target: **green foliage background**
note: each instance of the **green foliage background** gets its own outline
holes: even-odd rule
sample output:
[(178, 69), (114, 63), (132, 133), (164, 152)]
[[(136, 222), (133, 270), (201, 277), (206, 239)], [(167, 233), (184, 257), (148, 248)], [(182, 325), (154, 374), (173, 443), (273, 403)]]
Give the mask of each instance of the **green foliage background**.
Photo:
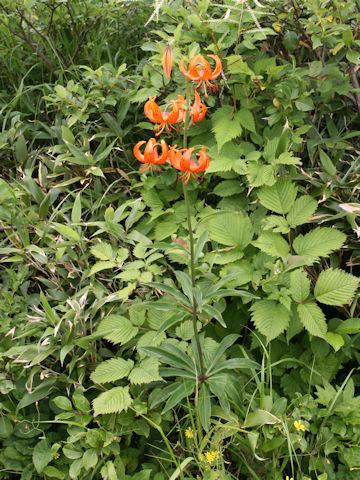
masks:
[[(233, 478), (360, 479), (359, 353), (360, 333), (358, 296), (359, 234), (359, 154), (360, 114), (358, 5), (355, 0), (287, 2), (181, 0), (151, 2), (8, 0), (0, 3), (0, 314), (0, 479), (115, 479), (156, 480), (183, 478), (228, 479)], [(134, 143), (151, 137), (153, 127), (143, 114), (143, 102), (154, 95), (162, 106), (184, 92), (184, 78), (177, 68), (181, 57), (191, 58), (198, 53), (219, 55), (224, 66), (217, 93), (204, 100), (209, 109), (205, 120), (189, 130), (190, 146), (205, 145), (212, 161), (202, 181), (188, 184), (196, 246), (196, 290), (192, 291), (189, 271), (188, 230), (182, 190), (175, 171), (167, 166), (161, 174), (142, 174), (132, 152)], [(198, 326), (207, 378), (198, 380), (199, 361), (189, 309), (194, 294), (199, 307)], [(171, 81), (163, 75), (161, 60), (167, 43), (173, 48), (174, 66)], [(218, 461), (207, 462), (205, 452), (221, 451)], [(181, 145), (181, 136), (172, 134), (167, 140)], [(294, 421), (301, 421), (305, 431), (294, 428)], [(184, 433), (191, 428), (193, 439)]]

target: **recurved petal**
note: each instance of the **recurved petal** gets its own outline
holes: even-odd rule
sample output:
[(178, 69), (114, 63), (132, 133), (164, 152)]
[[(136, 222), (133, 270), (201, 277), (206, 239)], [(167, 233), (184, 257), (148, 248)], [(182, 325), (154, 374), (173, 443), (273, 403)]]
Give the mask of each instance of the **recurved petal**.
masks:
[(213, 72), (212, 73), (211, 77), (208, 78), (210, 79), (216, 79), (220, 74), (222, 69), (222, 65), (220, 59), (217, 55), (208, 55), (208, 57), (213, 58), (215, 62), (215, 68)]
[[(190, 76), (191, 74), (193, 80), (196, 81), (200, 80), (204, 78), (203, 76), (205, 68), (205, 64), (208, 64), (207, 65), (211, 73), (211, 71), (210, 67), (208, 63), (202, 55), (198, 54), (192, 58), (189, 64), (189, 68)], [(201, 68), (201, 70), (199, 73), (198, 66), (199, 64)]]
[(191, 80), (198, 80), (197, 78), (193, 78), (193, 77), (185, 68), (185, 60), (183, 57), (180, 61), (179, 66), (179, 68), (182, 74), (187, 78)]
[(199, 157), (198, 162), (198, 166), (195, 170), (191, 170), (195, 173), (199, 173), (204, 171), (209, 167), (210, 163), (210, 161), (206, 151), (205, 147), (202, 147), (197, 155)]
[(192, 158), (192, 154), (194, 150), (194, 147), (188, 149), (186, 149), (182, 155), (180, 162), (180, 167), (181, 171), (186, 171), (191, 170), (191, 165), (193, 161)]
[[(161, 145), (161, 150), (162, 152), (160, 157), (155, 161), (155, 159), (153, 163), (158, 164), (163, 164), (167, 162), (168, 158), (169, 150), (167, 145), (165, 141), (163, 140), (162, 139), (160, 143)], [(157, 154), (157, 149), (156, 151), (156, 156)], [(155, 146), (154, 151), (156, 148)]]
[(167, 122), (170, 124), (174, 124), (175, 123), (179, 120), (180, 112), (179, 108), (178, 107), (177, 101), (173, 101), (171, 102), (172, 106), (172, 109), (167, 118)]
[(148, 119), (154, 123), (162, 123), (164, 122), (162, 113), (160, 109), (160, 108), (155, 101), (156, 97), (150, 97), (148, 101), (145, 103), (144, 108), (144, 112)]
[(154, 163), (154, 158), (158, 157), (157, 153), (156, 144), (156, 140), (155, 138), (151, 138), (147, 143), (147, 144), (144, 151), (144, 158), (145, 162), (143, 163)]
[(133, 149), (133, 153), (136, 159), (140, 161), (141, 162), (146, 163), (144, 159), (144, 155), (141, 153), (140, 148), (140, 147), (147, 142), (144, 141), (139, 141), (134, 147)]

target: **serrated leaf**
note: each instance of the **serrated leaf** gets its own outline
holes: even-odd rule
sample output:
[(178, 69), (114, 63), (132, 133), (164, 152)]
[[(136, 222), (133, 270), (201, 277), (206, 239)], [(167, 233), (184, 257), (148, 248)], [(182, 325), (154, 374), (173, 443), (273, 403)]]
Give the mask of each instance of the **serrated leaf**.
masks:
[(102, 393), (95, 399), (93, 400), (94, 416), (102, 414), (115, 413), (119, 413), (124, 410), (126, 411), (133, 401), (129, 393), (129, 387), (116, 387), (103, 393)]
[(298, 255), (305, 255), (316, 258), (322, 256), (326, 256), (338, 249), (342, 246), (346, 238), (345, 234), (333, 228), (323, 227), (318, 227), (304, 235), (300, 235), (296, 237), (293, 243), (293, 248)]
[(103, 362), (98, 365), (95, 370), (90, 377), (93, 382), (103, 384), (103, 383), (112, 382), (116, 381), (127, 376), (130, 372), (133, 367), (134, 363), (132, 360), (125, 360), (121, 358), (114, 358)]
[(209, 156), (211, 159), (210, 165), (206, 172), (212, 173), (215, 172), (226, 172), (232, 170), (239, 174), (246, 174), (246, 163), (244, 158), (240, 158), (244, 155), (244, 152), (242, 146), (230, 141), (229, 140), (222, 148), (219, 153), (216, 146), (209, 149)]
[(113, 314), (109, 316), (102, 320), (98, 328), (97, 332), (105, 332), (104, 338), (109, 341), (115, 344), (125, 344), (135, 336), (138, 332), (138, 327), (133, 326), (131, 322), (126, 318), (122, 316)]
[(252, 132), (256, 133), (256, 131), (254, 117), (251, 111), (245, 108), (241, 108), (235, 115), (236, 120), (246, 129)]
[(242, 184), (239, 180), (226, 180), (221, 182), (220, 182), (215, 188), (213, 192), (214, 194), (222, 197), (226, 197), (234, 195), (240, 193), (244, 190), (244, 188)]
[(106, 242), (101, 242), (91, 247), (90, 251), (93, 256), (100, 260), (107, 261), (113, 260), (114, 253), (113, 250), (112, 246)]
[(237, 246), (244, 248), (250, 243), (253, 235), (253, 231), (251, 222), (248, 216), (241, 214), (226, 212), (221, 214), (212, 216), (207, 220), (205, 222), (211, 239), (218, 242), (223, 245), (232, 246)]
[(232, 113), (232, 107), (229, 105), (224, 105), (215, 112), (212, 118), (212, 131), (214, 132), (216, 141), (218, 146), (218, 151), (220, 151), (223, 145), (227, 142), (242, 134), (242, 128), (238, 120), (233, 118)]
[(317, 201), (307, 194), (296, 199), (288, 214), (286, 218), (289, 225), (293, 228), (299, 225), (303, 224), (311, 217), (312, 217), (317, 207)]
[(262, 334), (266, 336), (268, 342), (280, 335), (288, 326), (290, 318), (288, 310), (282, 305), (273, 300), (260, 300), (251, 307), (252, 313), (252, 319), (256, 327)]
[(301, 302), (305, 301), (308, 297), (310, 293), (310, 280), (308, 279), (305, 271), (301, 269), (297, 269), (290, 274), (290, 288), (291, 294), (295, 302)]
[(145, 203), (148, 206), (153, 210), (161, 210), (163, 206), (163, 203), (155, 189), (144, 189), (142, 192), (142, 196)]
[(158, 222), (155, 228), (155, 238), (158, 242), (159, 241), (163, 240), (168, 237), (174, 233), (178, 230), (178, 226), (174, 221), (170, 220), (166, 220), (164, 221)]
[(252, 242), (252, 244), (261, 250), (269, 255), (276, 257), (287, 257), (289, 253), (289, 246), (287, 242), (280, 234), (271, 232), (265, 232), (260, 235), (256, 241)]
[(163, 379), (159, 375), (159, 362), (156, 358), (150, 357), (151, 358), (146, 358), (140, 362), (140, 364), (134, 367), (129, 376), (129, 379), (132, 384), (143, 384), (161, 380)]
[(297, 188), (295, 184), (289, 180), (283, 178), (279, 178), (274, 185), (270, 186), (265, 186), (260, 189), (258, 193), (259, 201), (263, 205), (268, 209), (280, 214), (284, 214), (288, 212), (292, 206), (295, 200), (297, 192)]
[(112, 261), (100, 261), (91, 267), (89, 274), (89, 276), (93, 275), (99, 272), (100, 271), (107, 269), (111, 269), (115, 267), (117, 265), (116, 262)]
[(316, 303), (312, 302), (312, 303), (299, 304), (297, 307), (298, 314), (301, 322), (309, 333), (312, 335), (326, 339), (327, 328), (325, 316), (321, 309)]
[(359, 283), (359, 279), (354, 276), (339, 269), (328, 269), (321, 272), (316, 283), (314, 291), (314, 295), (319, 302), (329, 305), (333, 305), (340, 306), (349, 303), (353, 297)]

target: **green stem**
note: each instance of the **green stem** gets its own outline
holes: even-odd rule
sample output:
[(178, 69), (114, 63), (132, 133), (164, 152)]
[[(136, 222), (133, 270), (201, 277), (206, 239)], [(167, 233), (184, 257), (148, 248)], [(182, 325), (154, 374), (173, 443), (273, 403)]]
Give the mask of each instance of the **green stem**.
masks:
[[(199, 335), (197, 328), (197, 304), (194, 293), (196, 284), (195, 279), (195, 267), (194, 240), (191, 222), (191, 216), (190, 203), (188, 194), (187, 185), (183, 182), (183, 187), (184, 199), (186, 207), (188, 231), (189, 231), (190, 255), (190, 266), (192, 289), (192, 317), (194, 336), (197, 347), (200, 364), (200, 373), (197, 372), (197, 377), (198, 381), (203, 382), (205, 378), (205, 371), (202, 350)], [(189, 80), (186, 78), (186, 110), (184, 122), (183, 148), (187, 149), (187, 135), (189, 124), (190, 114), (190, 93)], [(197, 391), (195, 397), (195, 408), (198, 432), (198, 435), (201, 440), (202, 436), (202, 431), (199, 412), (198, 383), (197, 381)]]

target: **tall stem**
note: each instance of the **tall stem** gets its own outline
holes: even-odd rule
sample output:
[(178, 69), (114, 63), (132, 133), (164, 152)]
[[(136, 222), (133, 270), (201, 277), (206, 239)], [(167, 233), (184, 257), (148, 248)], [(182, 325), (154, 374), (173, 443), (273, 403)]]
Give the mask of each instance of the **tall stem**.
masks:
[[(195, 285), (195, 267), (194, 244), (194, 240), (191, 222), (191, 218), (190, 203), (187, 189), (187, 185), (183, 182), (183, 190), (186, 207), (188, 229), (189, 233), (190, 253), (190, 267), (192, 287), (192, 317), (194, 334), (197, 347), (200, 364), (200, 373), (198, 377), (201, 383), (204, 379), (205, 371), (204, 366), (202, 350), (199, 336), (197, 328), (197, 304), (194, 293)], [(189, 125), (190, 92), (189, 81), (186, 77), (186, 111), (184, 123), (183, 148), (187, 149), (187, 133)]]

